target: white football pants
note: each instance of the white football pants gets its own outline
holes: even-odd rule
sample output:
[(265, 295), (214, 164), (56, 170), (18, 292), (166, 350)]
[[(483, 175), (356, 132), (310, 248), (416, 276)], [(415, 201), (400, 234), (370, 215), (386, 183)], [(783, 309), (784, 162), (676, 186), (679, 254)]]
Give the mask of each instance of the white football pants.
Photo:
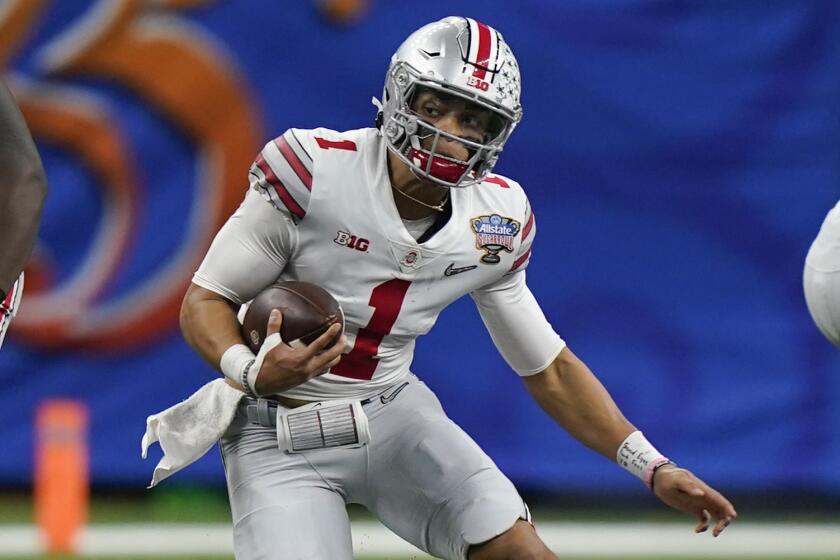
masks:
[(244, 399), (234, 421), (221, 441), (234, 527), (234, 546), (237, 560), (352, 560), (353, 551), (346, 503), (361, 503), (397, 535), (433, 556), (453, 560), (464, 560), (470, 545), (486, 541), (510, 529), (519, 518), (530, 520), (526, 506), (512, 484), (475, 442), (446, 416), (434, 394), (412, 374), (403, 380), (410, 382), (400, 390), (400, 382), (364, 407), (369, 420), (371, 443), (359, 448), (321, 449), (299, 453), (287, 453), (279, 451), (275, 429), (250, 423), (244, 409), (249, 401)]

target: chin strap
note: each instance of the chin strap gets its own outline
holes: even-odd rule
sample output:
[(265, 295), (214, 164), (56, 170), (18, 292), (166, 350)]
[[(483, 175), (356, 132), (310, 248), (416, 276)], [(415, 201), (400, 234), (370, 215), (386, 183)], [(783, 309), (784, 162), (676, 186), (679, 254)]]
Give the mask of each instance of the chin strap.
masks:
[(375, 119), (375, 127), (381, 131), (382, 126), (384, 121), (384, 113), (382, 104), (376, 97), (372, 97), (371, 101), (373, 106), (377, 107), (377, 111)]
[(468, 169), (468, 165), (464, 162), (447, 158), (447, 157), (435, 154), (421, 146), (418, 138), (415, 134), (410, 137), (410, 146), (406, 153), (406, 157), (424, 173), (427, 173), (433, 177), (451, 183), (455, 183), (464, 176)]

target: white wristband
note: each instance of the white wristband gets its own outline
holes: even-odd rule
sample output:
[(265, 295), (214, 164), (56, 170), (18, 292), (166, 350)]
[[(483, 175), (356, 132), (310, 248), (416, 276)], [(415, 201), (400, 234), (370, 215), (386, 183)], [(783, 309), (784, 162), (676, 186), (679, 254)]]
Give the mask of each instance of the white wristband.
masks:
[(220, 361), (220, 368), (225, 377), (237, 383), (241, 383), (241, 375), (247, 365), (255, 359), (253, 352), (244, 344), (235, 344), (227, 349), (223, 354)]
[(666, 457), (659, 452), (644, 436), (641, 431), (635, 431), (628, 436), (618, 448), (616, 459), (618, 464), (639, 478), (650, 488), (654, 471), (657, 467), (669, 461)]

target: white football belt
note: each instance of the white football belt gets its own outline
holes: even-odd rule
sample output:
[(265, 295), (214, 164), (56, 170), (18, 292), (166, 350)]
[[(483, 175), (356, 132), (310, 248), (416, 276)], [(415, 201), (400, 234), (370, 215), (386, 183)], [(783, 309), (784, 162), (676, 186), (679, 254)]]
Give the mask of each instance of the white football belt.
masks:
[(315, 402), (293, 409), (287, 409), (268, 399), (260, 399), (246, 407), (246, 412), (250, 422), (267, 427), (276, 427), (278, 446), (282, 451), (292, 453), (325, 448), (348, 448), (361, 447), (371, 441), (368, 419), (363, 406), (378, 400), (383, 404), (391, 402), (409, 383), (403, 382), (395, 387), (391, 387), (373, 397), (362, 400), (352, 400), (346, 399)]
[(367, 417), (359, 400), (343, 400), (337, 401), (318, 402), (291, 410), (277, 410), (277, 439), (279, 448), (283, 451), (296, 452), (325, 448), (360, 447), (370, 442), (370, 433)]

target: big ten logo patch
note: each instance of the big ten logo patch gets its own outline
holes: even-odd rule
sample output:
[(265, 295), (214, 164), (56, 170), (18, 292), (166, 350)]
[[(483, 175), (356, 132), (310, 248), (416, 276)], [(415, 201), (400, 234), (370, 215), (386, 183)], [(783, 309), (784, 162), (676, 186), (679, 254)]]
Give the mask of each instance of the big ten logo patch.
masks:
[(367, 252), (371, 242), (367, 239), (358, 237), (347, 232), (339, 230), (336, 235), (333, 241), (337, 244), (343, 246), (362, 252)]
[(469, 76), (467, 79), (467, 84), (473, 87), (482, 91), (488, 91), (489, 87), (489, 83), (474, 76)]
[[(13, 333), (28, 344), (44, 347), (123, 351), (170, 334), (176, 329), (181, 299), (216, 232), (242, 200), (244, 177), (263, 136), (249, 90), (232, 63), (234, 59), (209, 31), (189, 19), (189, 10), (216, 3), (208, 0), (103, 0), (87, 3), (53, 3), (31, 0), (6, 0), (0, 7), (0, 62), (42, 154), (50, 185), (38, 247), (27, 270), (27, 293)], [(18, 63), (32, 73), (25, 76), (7, 70)], [(44, 44), (26, 45), (29, 37), (38, 37)], [(73, 232), (86, 228), (87, 233), (73, 241)], [(80, 170), (68, 174), (67, 167)]]

